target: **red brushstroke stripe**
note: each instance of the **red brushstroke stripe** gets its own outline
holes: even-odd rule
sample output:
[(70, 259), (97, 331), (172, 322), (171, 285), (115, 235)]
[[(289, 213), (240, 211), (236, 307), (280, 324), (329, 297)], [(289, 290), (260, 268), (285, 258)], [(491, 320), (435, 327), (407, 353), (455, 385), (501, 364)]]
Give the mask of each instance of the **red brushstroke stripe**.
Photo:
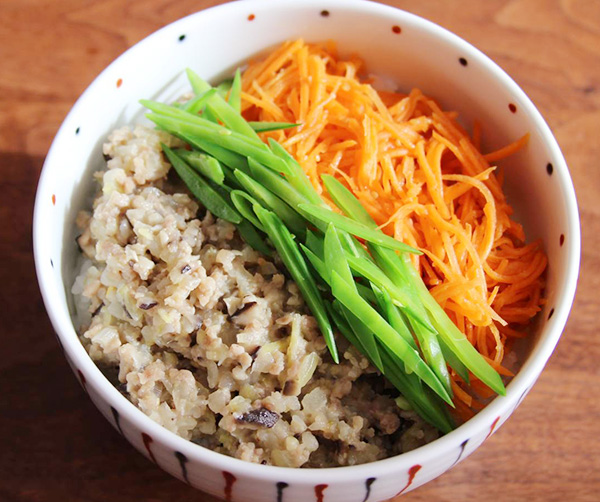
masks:
[(87, 393), (86, 379), (82, 372), (78, 369), (77, 372), (79, 379), (84, 390)]
[(488, 439), (491, 436), (495, 429), (499, 421), (500, 417), (497, 417), (492, 424), (490, 428), (490, 430), (486, 437), (484, 441)]
[(413, 482), (415, 477), (417, 473), (421, 468), (422, 466), (418, 464), (416, 464), (409, 469), (408, 474), (408, 480), (405, 486), (403, 487), (401, 491), (396, 494), (396, 497), (400, 495), (408, 489)]
[(223, 476), (225, 480), (224, 495), (226, 502), (232, 502), (232, 492), (233, 486), (237, 479), (232, 473), (226, 471), (222, 471)]
[(151, 444), (153, 441), (152, 437), (145, 433), (142, 433), (142, 437), (144, 445), (151, 459), (156, 465), (157, 463), (156, 459), (151, 449)]
[(324, 494), (323, 492), (328, 488), (328, 484), (318, 484), (320, 485), (316, 485), (314, 489), (317, 502), (323, 502), (324, 498)]

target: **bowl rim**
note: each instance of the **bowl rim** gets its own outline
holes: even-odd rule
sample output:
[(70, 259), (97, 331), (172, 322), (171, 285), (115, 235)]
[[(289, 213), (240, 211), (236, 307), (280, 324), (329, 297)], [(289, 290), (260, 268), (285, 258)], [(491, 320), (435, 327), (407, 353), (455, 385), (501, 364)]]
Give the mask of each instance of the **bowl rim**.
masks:
[[(376, 471), (383, 475), (398, 471), (412, 465), (443, 457), (456, 450), (467, 440), (494, 425), (513, 406), (517, 406), (524, 395), (531, 389), (556, 346), (566, 323), (574, 297), (579, 270), (581, 243), (579, 215), (575, 193), (566, 162), (549, 127), (536, 107), (524, 92), (497, 64), (475, 47), (450, 31), (426, 19), (395, 7), (364, 0), (305, 0), (301, 3), (294, 0), (247, 0), (218, 5), (190, 14), (159, 29), (129, 48), (101, 72), (80, 96), (64, 120), (54, 139), (44, 163), (38, 184), (35, 202), (33, 225), (34, 256), (37, 278), (48, 315), (69, 360), (74, 361), (86, 372), (87, 384), (108, 404), (113, 407), (139, 431), (148, 431), (156, 441), (187, 456), (190, 461), (209, 464), (215, 468), (244, 474), (260, 480), (279, 480), (283, 478), (293, 483), (313, 483), (316, 474), (327, 476), (331, 485), (361, 476), (367, 478)], [(79, 107), (113, 68), (129, 57), (141, 45), (160, 37), (181, 25), (202, 18), (237, 12), (241, 9), (256, 12), (266, 9), (284, 10), (291, 7), (303, 10), (315, 9), (328, 9), (387, 15), (390, 20), (426, 32), (428, 37), (438, 38), (494, 76), (517, 102), (521, 111), (530, 117), (547, 148), (568, 211), (567, 222), (570, 237), (566, 243), (565, 289), (556, 297), (553, 316), (548, 322), (544, 335), (538, 342), (525, 363), (507, 386), (507, 395), (497, 397), (475, 416), (453, 431), (418, 449), (396, 456), (361, 465), (326, 468), (290, 468), (255, 464), (224, 455), (186, 440), (153, 421), (118, 391), (108, 380), (88, 355), (78, 338), (70, 316), (65, 314), (57, 303), (55, 277), (46, 256), (42, 237), (45, 220), (45, 205), (50, 189), (52, 165), (56, 163), (56, 150)], [(60, 278), (59, 284), (68, 295), (69, 289)]]

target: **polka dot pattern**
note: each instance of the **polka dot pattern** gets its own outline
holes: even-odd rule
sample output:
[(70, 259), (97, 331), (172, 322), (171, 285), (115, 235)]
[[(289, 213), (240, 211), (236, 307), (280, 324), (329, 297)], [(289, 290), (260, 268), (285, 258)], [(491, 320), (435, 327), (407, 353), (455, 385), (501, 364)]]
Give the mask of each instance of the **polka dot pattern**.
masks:
[[(237, 478), (229, 472), (222, 471), (225, 483), (223, 495), (226, 500), (231, 500)], [(189, 460), (183, 453), (173, 450), (173, 454), (179, 463), (183, 478), (187, 484), (191, 484), (188, 475), (188, 466)], [(156, 463), (156, 459), (152, 448), (153, 438), (146, 433), (142, 433), (142, 441), (150, 459)], [(280, 481), (275, 484), (274, 493), (276, 502), (283, 502), (284, 492), (290, 485), (286, 482)], [(407, 471), (408, 481), (398, 495), (404, 492), (410, 487), (422, 466), (414, 465)], [(319, 484), (314, 487), (315, 502), (324, 502), (328, 484)], [(365, 480), (364, 485), (365, 490), (363, 502), (368, 502), (371, 495), (371, 488), (378, 478), (370, 477)], [(116, 409), (111, 406), (111, 411), (117, 428), (122, 435), (123, 433), (120, 422), (120, 416)], [(455, 464), (463, 457), (469, 439), (466, 439), (460, 446)], [(85, 377), (81, 371), (76, 370), (83, 388), (87, 391)], [(391, 30), (394, 35), (402, 35), (402, 28), (398, 25), (392, 25)], [(323, 9), (317, 14), (324, 19), (332, 15), (329, 10)], [(492, 424), (486, 439), (492, 434), (500, 419), (498, 416)], [(458, 57), (458, 63), (466, 68), (469, 64), (465, 57)], [(509, 112), (517, 114), (517, 106), (512, 102), (508, 104)], [(547, 163), (546, 170), (550, 177), (553, 173), (554, 168), (552, 163)], [(118, 78), (115, 84), (116, 89), (121, 88), (124, 82), (123, 78)], [(560, 233), (559, 246), (563, 247), (565, 240), (565, 235)], [(253, 12), (247, 15), (247, 21), (253, 21), (257, 18)], [(182, 34), (177, 37), (178, 42), (186, 41), (186, 34)], [(554, 307), (548, 311), (547, 319), (549, 320), (554, 314)], [(52, 205), (56, 206), (56, 195), (52, 193), (51, 198)], [(80, 135), (81, 129), (79, 125), (75, 130), (76, 135)], [(51, 268), (54, 268), (54, 260), (50, 259)], [(520, 400), (524, 397), (525, 392)]]

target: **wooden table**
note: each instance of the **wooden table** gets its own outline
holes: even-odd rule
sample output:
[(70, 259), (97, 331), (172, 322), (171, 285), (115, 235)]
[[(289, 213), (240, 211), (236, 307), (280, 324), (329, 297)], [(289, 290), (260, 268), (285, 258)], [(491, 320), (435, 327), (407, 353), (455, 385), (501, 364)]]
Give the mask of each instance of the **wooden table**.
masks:
[[(120, 501), (214, 500), (168, 476), (141, 456), (113, 430), (84, 395), (57, 346), (39, 294), (33, 266), (31, 238), (32, 205), (39, 172), (53, 136), (76, 98), (105, 66), (128, 47), (166, 23), (219, 2), (206, 0), (1, 0), (0, 5), (0, 161), (1, 170), (0, 245), (4, 265), (0, 269), (3, 343), (9, 347), (0, 361), (0, 501)], [(399, 0), (388, 2), (437, 22), (472, 42), (504, 67), (536, 103), (555, 133), (570, 166), (579, 200), (584, 238), (581, 275), (576, 302), (564, 336), (537, 385), (507, 424), (471, 457), (450, 472), (406, 497), (407, 501), (600, 501), (600, 338), (596, 318), (600, 295), (600, 54), (600, 2), (596, 0), (482, 0), (443, 1)]]

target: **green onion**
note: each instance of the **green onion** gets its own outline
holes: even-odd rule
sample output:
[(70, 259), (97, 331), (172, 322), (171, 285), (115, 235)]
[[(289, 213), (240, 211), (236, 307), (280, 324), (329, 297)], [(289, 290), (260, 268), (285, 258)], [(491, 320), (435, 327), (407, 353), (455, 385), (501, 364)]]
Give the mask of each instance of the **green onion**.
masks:
[(438, 396), (422, 385), (422, 382), (418, 379), (414, 373), (408, 374), (403, 371), (397, 364), (393, 356), (384, 346), (380, 344), (381, 350), (380, 352), (382, 360), (388, 369), (386, 376), (408, 401), (418, 414), (430, 423), (437, 427), (441, 432), (446, 433), (454, 429), (454, 424), (452, 420)]
[(197, 114), (202, 111), (205, 107), (208, 100), (211, 96), (217, 92), (216, 89), (210, 89), (210, 90), (200, 95), (198, 95), (191, 99), (187, 102), (183, 104), (182, 109), (192, 114)]
[(196, 96), (185, 104), (172, 106), (145, 100), (140, 101), (153, 113), (147, 115), (157, 126), (187, 142), (194, 150), (171, 150), (163, 145), (165, 154), (194, 196), (217, 216), (235, 224), (244, 240), (260, 253), (271, 254), (273, 247), (300, 290), (322, 333), (333, 360), (340, 361), (330, 319), (345, 338), (360, 352), (403, 394), (403, 406), (409, 406), (444, 433), (455, 427), (445, 405), (453, 406), (448, 365), (468, 383), (469, 371), (498, 393), (505, 393), (502, 379), (462, 334), (427, 290), (407, 253), (422, 254), (417, 250), (384, 234), (352, 193), (332, 176), (323, 175), (323, 182), (332, 199), (346, 216), (331, 211), (317, 192), (297, 161), (278, 143), (271, 138), (266, 146), (256, 133), (298, 126), (284, 122), (246, 122), (241, 115), (241, 73), (237, 71), (232, 82), (214, 88), (189, 69), (187, 74)]
[[(434, 333), (423, 327), (423, 324), (411, 324), (422, 352), (426, 361), (430, 366), (449, 394), (453, 395), (450, 379), (443, 354), (440, 354), (440, 349), (438, 341)], [(387, 291), (379, 289), (373, 285), (373, 290), (382, 309), (384, 311), (389, 323), (416, 349), (417, 347), (406, 320), (393, 303)]]
[[(218, 119), (233, 131), (244, 135), (261, 143), (263, 149), (268, 151), (268, 147), (262, 142), (248, 123), (235, 108), (225, 101), (221, 95), (217, 93), (210, 97), (206, 105), (208, 110)], [(192, 86), (196, 85), (196, 88), (209, 90), (213, 87), (188, 68), (187, 74)]]
[(234, 132), (224, 127), (206, 120), (201, 117), (192, 116), (186, 112), (181, 113), (191, 116), (192, 120), (185, 116), (177, 118), (156, 112), (145, 115), (153, 122), (165, 130), (179, 137), (183, 136), (193, 139), (198, 136), (202, 140), (216, 145), (247, 157), (253, 157), (258, 161), (276, 171), (285, 173), (289, 169), (286, 163), (270, 152), (264, 150), (253, 141), (242, 134)]
[(239, 169), (245, 172), (248, 170), (248, 163), (245, 157), (227, 149), (201, 139), (184, 134), (179, 134), (171, 133), (178, 137), (200, 151), (205, 152), (214, 157), (225, 166), (227, 166), (233, 169)]
[(249, 194), (264, 206), (273, 211), (296, 236), (303, 236), (305, 231), (305, 225), (303, 219), (282, 200), (249, 176), (237, 169), (234, 174), (241, 185)]
[(319, 235), (315, 232), (311, 230), (307, 230), (305, 240), (306, 246), (314, 253), (321, 259), (324, 259), (325, 254), (324, 249), (324, 239), (322, 235)]
[(168, 147), (162, 143), (162, 149), (178, 174), (196, 198), (212, 213), (216, 216), (235, 224), (239, 224), (242, 220), (240, 215), (219, 192), (212, 187), (200, 176)]
[(380, 309), (390, 325), (409, 343), (413, 349), (418, 350), (418, 347), (400, 312), (394, 304), (387, 290), (381, 289), (373, 283), (371, 283), (372, 290)]
[(255, 180), (287, 202), (292, 208), (296, 210), (297, 206), (302, 204), (310, 202), (291, 185), (284, 175), (277, 173), (263, 165), (251, 156), (248, 161), (250, 173)]
[(188, 164), (195, 169), (202, 175), (220, 185), (224, 182), (224, 173), (220, 162), (214, 157), (201, 152), (194, 151), (190, 151), (183, 149), (177, 149), (173, 151)]
[[(350, 343), (360, 353), (368, 359), (370, 360), (367, 349), (364, 347), (363, 342), (360, 337), (356, 335), (355, 331), (351, 327), (349, 323), (342, 312), (343, 307), (339, 302), (335, 301), (332, 303), (327, 303), (326, 305), (329, 315), (333, 320), (338, 330)], [(376, 368), (381, 372), (383, 368)]]
[(312, 185), (310, 181), (295, 158), (289, 154), (285, 148), (272, 138), (268, 139), (269, 145), (276, 156), (284, 161), (288, 167), (288, 171), (283, 173), (287, 175), (288, 182), (299, 192), (312, 203), (317, 205), (326, 206)]
[(447, 403), (453, 406), (450, 396), (442, 384), (430, 368), (421, 358), (418, 352), (413, 349), (385, 320), (380, 314), (355, 292), (348, 288), (346, 283), (336, 271), (331, 271), (331, 278), (332, 293), (346, 308), (361, 318), (362, 322), (372, 329), (376, 337), (387, 347), (392, 351), (397, 358), (404, 362), (407, 368), (415, 373)]
[(205, 81), (191, 69), (187, 68), (186, 73), (187, 76), (193, 91), (196, 95), (200, 95), (210, 90), (212, 86)]
[(219, 92), (219, 93), (224, 99), (227, 98), (227, 97), (230, 92), (232, 87), (233, 81), (232, 79), (226, 79), (217, 85), (214, 89)]
[(334, 362), (339, 363), (339, 358), (335, 341), (332, 330), (322, 298), (294, 239), (280, 219), (272, 212), (255, 205), (254, 210), (258, 218), (265, 228), (266, 232), (291, 276), (295, 281), (319, 326)]
[[(500, 375), (494, 370), (447, 316), (441, 307), (430, 294), (415, 270), (408, 261), (408, 257), (401, 257), (384, 249), (374, 246), (370, 248), (377, 262), (387, 274), (393, 272), (404, 279), (409, 279), (408, 283), (411, 287), (430, 315), (430, 319), (445, 347), (455, 354), (457, 359), (476, 376), (498, 394), (505, 395), (506, 391)], [(328, 192), (338, 207), (348, 215), (363, 224), (375, 228), (376, 224), (357, 199), (340, 183), (331, 176), (324, 175), (323, 180)], [(457, 372), (459, 368), (454, 368)]]
[(265, 240), (256, 230), (254, 225), (249, 221), (244, 219), (240, 223), (236, 225), (239, 232), (244, 241), (261, 254), (268, 256), (272, 256), (272, 250), (266, 245)]
[(341, 215), (330, 210), (316, 205), (308, 204), (302, 204), (298, 206), (299, 211), (311, 222), (315, 219), (327, 223), (332, 223), (338, 228), (356, 236), (388, 248), (416, 254), (422, 254), (421, 252), (393, 238), (388, 236), (379, 230), (372, 229), (363, 224)]
[(373, 262), (347, 255), (347, 259), (350, 266), (354, 271), (365, 277), (382, 289), (386, 290), (392, 297), (397, 305), (418, 319), (427, 326), (431, 326), (426, 313), (422, 316), (419, 316), (419, 309), (414, 299), (409, 295), (405, 291), (401, 286), (405, 280), (404, 276), (392, 279)]
[(241, 90), (242, 86), (241, 73), (238, 67), (236, 72), (229, 91), (229, 96), (228, 101), (231, 107), (239, 114), (241, 111)]
[(470, 383), (470, 376), (469, 371), (465, 365), (458, 358), (446, 344), (443, 337), (438, 337), (438, 341), (444, 358), (449, 366), (464, 380), (467, 384)]
[(304, 244), (300, 243), (300, 248), (311, 264), (317, 273), (326, 284), (330, 286), (330, 274), (326, 267), (325, 262), (314, 253), (311, 249), (307, 248)]
[(340, 242), (336, 228), (330, 223), (325, 234), (324, 243), (324, 254), (326, 269), (330, 272), (336, 271), (343, 280), (347, 282), (349, 288), (356, 290), (354, 279), (347, 261), (345, 258), (344, 252)]
[(254, 208), (258, 203), (252, 196), (241, 190), (233, 190), (230, 194), (232, 202), (239, 213), (257, 228), (263, 232), (266, 232), (265, 228), (256, 216)]
[[(156, 114), (176, 120), (186, 125), (208, 128), (214, 133), (224, 136), (229, 136), (234, 134), (238, 141), (242, 142), (248, 145), (252, 145), (257, 149), (261, 151), (263, 155), (267, 155), (271, 158), (276, 158), (264, 143), (260, 139), (249, 126), (247, 122), (243, 122), (248, 128), (241, 127), (238, 122), (231, 118), (229, 114), (225, 113), (229, 123), (233, 123), (237, 126), (234, 130), (229, 124), (221, 125), (210, 121), (203, 117), (174, 106), (166, 105), (162, 103), (146, 100), (140, 100), (141, 103)], [(233, 113), (229, 105), (223, 101), (225, 108), (229, 113)], [(213, 94), (212, 99), (222, 99), (217, 95)], [(207, 106), (213, 101), (208, 99)], [(247, 134), (249, 129), (252, 133), (252, 135)], [(280, 166), (283, 163), (279, 162)]]
[(359, 317), (355, 315), (347, 308), (340, 305), (341, 310), (349, 325), (364, 349), (365, 354), (372, 364), (383, 374), (386, 372), (384, 365), (381, 358), (375, 336), (372, 331)]
[(358, 292), (362, 298), (373, 305), (377, 305), (377, 300), (374, 293), (372, 289), (366, 286), (365, 286), (358, 282), (356, 282), (356, 287)]
[(299, 126), (300, 125), (296, 123), (276, 122), (261, 122), (249, 121), (248, 123), (256, 133), (263, 132), (269, 132), (279, 130), (283, 130)]

